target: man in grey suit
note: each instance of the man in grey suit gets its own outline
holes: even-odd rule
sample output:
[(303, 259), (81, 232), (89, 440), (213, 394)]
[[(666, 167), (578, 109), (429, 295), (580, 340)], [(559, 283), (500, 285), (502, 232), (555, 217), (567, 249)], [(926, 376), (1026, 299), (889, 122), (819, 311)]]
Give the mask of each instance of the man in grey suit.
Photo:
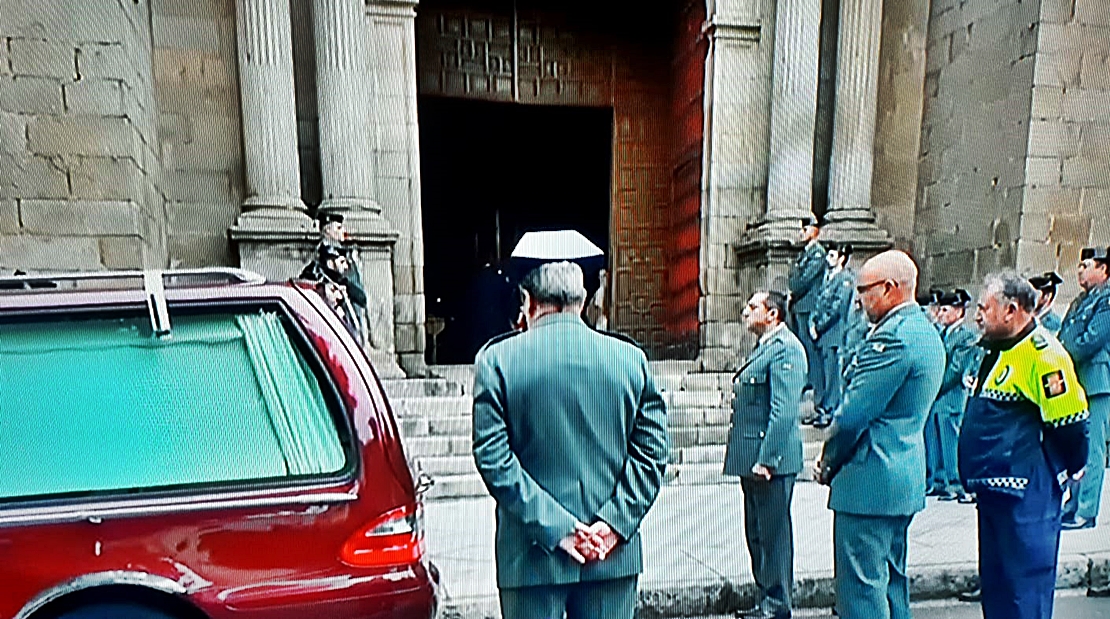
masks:
[(643, 351), (629, 340), (590, 329), (580, 317), (586, 295), (581, 268), (571, 262), (543, 263), (521, 281), (527, 330), (492, 339), (476, 355), (473, 418), (473, 449), (476, 466), (496, 504), (495, 557), (503, 619), (526, 619), (632, 618), (635, 606), (637, 575), (643, 570), (639, 525), (658, 494), (669, 454), (665, 407)]
[(838, 614), (844, 619), (910, 619), (907, 571), (907, 531), (914, 514), (925, 507), (925, 455), (923, 433), (928, 412), (939, 390), (945, 369), (945, 351), (938, 332), (914, 300), (918, 270), (908, 255), (899, 251), (886, 251), (868, 261), (861, 270), (855, 290), (874, 328), (860, 346), (845, 370), (845, 394), (814, 472), (819, 482), (831, 485), (829, 508), (834, 511), (834, 566)]
[(806, 357), (802, 345), (784, 323), (786, 298), (782, 293), (761, 291), (753, 295), (742, 312), (746, 327), (759, 338), (758, 345), (733, 379), (733, 414), (724, 463), (724, 475), (739, 476), (744, 497), (744, 526), (754, 579), (760, 591), (760, 603), (740, 616), (755, 619), (785, 619), (791, 617), (793, 577), (793, 537), (790, 507), (796, 475), (801, 471), (803, 455), (799, 419), (801, 398), (806, 378)]

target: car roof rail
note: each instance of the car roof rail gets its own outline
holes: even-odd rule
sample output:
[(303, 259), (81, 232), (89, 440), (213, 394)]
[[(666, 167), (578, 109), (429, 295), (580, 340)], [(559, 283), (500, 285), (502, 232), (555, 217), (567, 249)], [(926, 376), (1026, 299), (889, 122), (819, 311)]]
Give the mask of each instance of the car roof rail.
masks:
[(150, 316), (152, 331), (159, 339), (171, 335), (171, 326), (165, 292), (167, 282), (181, 284), (191, 281), (202, 284), (223, 282), (229, 285), (257, 285), (267, 282), (264, 277), (252, 271), (230, 267), (208, 267), (191, 269), (80, 272), (31, 275), (25, 274), (0, 277), (0, 292), (59, 288), (59, 283), (69, 282), (71, 288), (88, 289), (80, 284), (87, 282), (101, 283), (100, 289), (126, 289), (131, 287), (109, 285), (129, 280), (141, 280)]

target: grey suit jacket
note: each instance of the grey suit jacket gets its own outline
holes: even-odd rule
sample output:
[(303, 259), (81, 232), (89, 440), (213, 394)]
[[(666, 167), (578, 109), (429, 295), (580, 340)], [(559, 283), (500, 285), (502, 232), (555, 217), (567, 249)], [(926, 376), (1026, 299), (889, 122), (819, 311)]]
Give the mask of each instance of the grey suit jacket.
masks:
[(795, 335), (785, 327), (780, 329), (764, 343), (758, 346), (733, 379), (733, 411), (724, 464), (724, 474), (752, 477), (751, 469), (757, 463), (771, 468), (776, 475), (795, 475), (801, 471), (803, 464), (803, 449), (799, 422), (802, 393), (806, 380), (807, 364), (804, 349)]
[(925, 507), (925, 470), (924, 427), (930, 408), (938, 393), (945, 369), (945, 351), (939, 335), (918, 305), (908, 304), (885, 316), (860, 346), (845, 372), (845, 388), (843, 401), (834, 418), (830, 436), (823, 448), (821, 478), (831, 481), (829, 509), (858, 515), (899, 516), (912, 515)]
[[(503, 588), (559, 584), (624, 577), (643, 571), (639, 525), (658, 494), (668, 458), (668, 439), (665, 407), (643, 351), (629, 341), (592, 330), (576, 315), (561, 313), (545, 317), (526, 332), (492, 340), (478, 354), (475, 366), (473, 448), (476, 466), (498, 507), (495, 546), (498, 585)], [(573, 532), (576, 520), (589, 525), (599, 519), (606, 522), (623, 540), (606, 560), (580, 566), (558, 547), (559, 540)]]

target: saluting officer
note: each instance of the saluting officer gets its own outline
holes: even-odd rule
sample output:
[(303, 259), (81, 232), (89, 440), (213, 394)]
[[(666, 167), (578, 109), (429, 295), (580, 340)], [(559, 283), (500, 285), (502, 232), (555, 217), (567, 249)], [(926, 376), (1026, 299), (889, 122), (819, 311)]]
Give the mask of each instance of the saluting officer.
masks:
[(801, 396), (805, 382), (806, 360), (802, 345), (783, 323), (786, 299), (782, 293), (761, 291), (751, 297), (742, 313), (747, 329), (758, 336), (760, 342), (734, 378), (733, 417), (725, 457), (724, 474), (740, 476), (744, 502), (744, 528), (755, 581), (761, 598), (754, 608), (739, 615), (750, 618), (782, 619), (791, 617), (793, 577), (793, 539), (790, 507), (795, 480), (802, 467), (803, 448), (799, 424)]
[(1110, 286), (1106, 283), (1110, 277), (1110, 256), (1107, 248), (1083, 248), (1077, 272), (1078, 282), (1082, 291), (1071, 304), (1064, 318), (1058, 338), (1074, 361), (1080, 384), (1086, 392), (1090, 406), (1090, 447), (1086, 474), (1064, 508), (1064, 529), (1094, 528), (1099, 511), (1104, 474), (1108, 417), (1110, 413)]
[(931, 410), (925, 433), (929, 491), (928, 495), (938, 497), (942, 501), (959, 500), (966, 503), (971, 502), (960, 482), (957, 460), (959, 434), (970, 390), (982, 359), (982, 350), (977, 344), (979, 335), (965, 323), (966, 308), (971, 299), (970, 295), (961, 288), (940, 297), (937, 303), (937, 321), (941, 328), (941, 337), (945, 347), (946, 367), (940, 390)]
[(1029, 282), (1038, 292), (1038, 297), (1036, 309), (1037, 319), (1043, 327), (1054, 335), (1058, 335), (1062, 325), (1062, 318), (1053, 307), (1056, 296), (1057, 286), (1064, 282), (1057, 273), (1049, 271), (1042, 275), (1029, 278)]
[(813, 424), (817, 428), (827, 427), (831, 422), (833, 413), (840, 404), (842, 393), (841, 357), (843, 353), (854, 293), (855, 274), (846, 268), (853, 249), (851, 244), (830, 244), (828, 245), (827, 262), (829, 267), (820, 290), (815, 310), (811, 316), (810, 334), (815, 341), (822, 366), (824, 385), (820, 401), (816, 401), (817, 417)]
[(821, 285), (828, 267), (826, 249), (818, 240), (820, 228), (816, 219), (811, 217), (801, 219), (802, 225), (800, 239), (804, 244), (803, 250), (796, 258), (789, 275), (790, 303), (790, 327), (804, 347), (807, 357), (808, 368), (807, 375), (807, 386), (813, 388), (814, 402), (819, 402), (824, 387), (823, 370), (815, 343), (810, 332), (810, 318), (815, 308)]

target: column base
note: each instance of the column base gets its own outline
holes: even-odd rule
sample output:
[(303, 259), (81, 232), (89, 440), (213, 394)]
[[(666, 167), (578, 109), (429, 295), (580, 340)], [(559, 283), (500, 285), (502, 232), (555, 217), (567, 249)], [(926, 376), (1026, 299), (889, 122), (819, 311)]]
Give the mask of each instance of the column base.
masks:
[(339, 212), (345, 215), (349, 212), (381, 213), (381, 207), (376, 201), (371, 198), (338, 197), (340, 198), (328, 198), (323, 200), (318, 209), (319, 212)]
[(251, 196), (244, 200), (242, 207), (244, 213), (255, 210), (290, 210), (302, 213), (306, 213), (308, 209), (302, 200), (296, 196), (274, 195), (270, 196)]
[[(260, 208), (243, 213), (229, 230), (229, 237), (237, 244), (241, 267), (263, 274), (270, 281), (284, 281), (296, 277), (313, 258), (320, 236), (316, 222), (304, 213), (287, 209)], [(398, 364), (394, 354), (392, 248), (398, 236), (378, 214), (367, 213), (344, 221), (351, 233), (351, 241), (358, 250), (356, 257), (368, 299), (367, 318), (370, 344), (365, 351), (381, 378), (403, 378), (405, 374)]]
[(825, 216), (825, 224), (822, 229), (821, 238), (827, 240), (843, 243), (851, 243), (854, 247), (856, 254), (872, 254), (891, 249), (893, 243), (888, 233), (875, 223), (875, 215), (867, 207), (830, 210)]

